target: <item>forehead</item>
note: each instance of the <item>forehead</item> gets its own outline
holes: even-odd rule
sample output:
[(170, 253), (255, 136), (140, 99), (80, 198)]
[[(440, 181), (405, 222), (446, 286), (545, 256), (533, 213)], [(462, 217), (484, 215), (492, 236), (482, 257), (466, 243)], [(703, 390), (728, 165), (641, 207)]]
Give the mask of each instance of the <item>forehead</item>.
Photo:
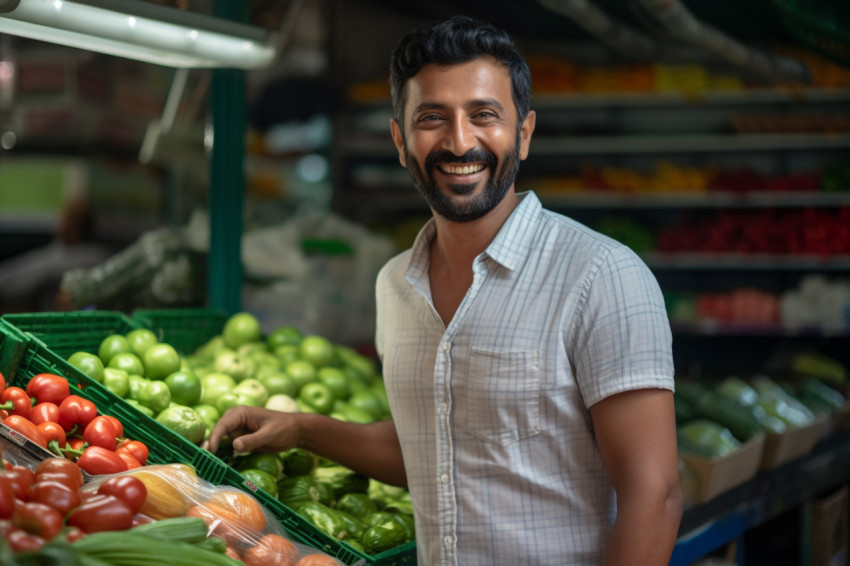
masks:
[(511, 78), (506, 67), (492, 57), (481, 57), (470, 61), (451, 65), (442, 65), (431, 63), (424, 65), (417, 74), (410, 78), (407, 83), (405, 113), (423, 104), (432, 104), (452, 106), (467, 104), (472, 101), (494, 99), (507, 109), (513, 107)]

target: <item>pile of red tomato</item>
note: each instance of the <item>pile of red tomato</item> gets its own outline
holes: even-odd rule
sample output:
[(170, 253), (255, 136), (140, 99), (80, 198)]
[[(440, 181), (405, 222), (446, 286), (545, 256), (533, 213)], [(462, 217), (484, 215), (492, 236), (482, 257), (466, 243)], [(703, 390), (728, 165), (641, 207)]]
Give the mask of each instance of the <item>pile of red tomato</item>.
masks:
[(83, 470), (93, 475), (116, 473), (146, 465), (149, 449), (143, 442), (124, 438), (123, 424), (116, 418), (108, 415), (100, 415), (94, 402), (70, 393), (68, 381), (62, 376), (46, 373), (33, 376), (24, 389), (14, 386), (6, 387), (5, 378), (0, 373), (0, 422), (55, 454), (73, 461)]
[(66, 458), (56, 457), (41, 461), (34, 471), (26, 467), (5, 463), (0, 474), (0, 536), (6, 540), (14, 552), (36, 550), (61, 533), (70, 543), (90, 533), (109, 530), (125, 530), (132, 527), (148, 495), (143, 481), (131, 476), (116, 476), (103, 481), (96, 490), (86, 491), (82, 489), (84, 478), (78, 465)]

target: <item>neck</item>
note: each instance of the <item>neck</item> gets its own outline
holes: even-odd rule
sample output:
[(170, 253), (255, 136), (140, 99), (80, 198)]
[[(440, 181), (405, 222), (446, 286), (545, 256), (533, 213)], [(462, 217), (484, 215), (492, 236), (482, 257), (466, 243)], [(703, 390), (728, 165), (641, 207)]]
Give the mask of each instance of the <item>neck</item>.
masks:
[(498, 205), (484, 216), (474, 221), (458, 223), (449, 221), (438, 215), (434, 215), (437, 233), (431, 249), (432, 261), (437, 260), (450, 269), (456, 268), (467, 270), (476, 256), (483, 252), (492, 241), (519, 202), (515, 193), (512, 188)]

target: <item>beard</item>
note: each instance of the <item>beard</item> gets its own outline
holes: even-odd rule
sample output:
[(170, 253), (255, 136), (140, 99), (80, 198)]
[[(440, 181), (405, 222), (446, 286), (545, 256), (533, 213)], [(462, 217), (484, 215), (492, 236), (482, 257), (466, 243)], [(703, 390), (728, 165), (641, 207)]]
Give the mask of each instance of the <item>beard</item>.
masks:
[[(448, 151), (438, 151), (429, 153), (425, 160), (424, 169), (408, 151), (405, 142), (404, 151), (409, 173), (417, 190), (424, 198), (434, 213), (452, 222), (469, 222), (484, 216), (499, 204), (513, 185), (519, 168), (519, 151), (520, 137), (518, 133), (514, 147), (508, 149), (502, 157), (502, 164), (497, 172), (498, 158), (493, 152), (475, 148), (459, 157)], [(448, 192), (443, 192), (436, 183), (434, 172), (437, 163), (465, 164), (473, 162), (483, 162), (491, 173), (481, 193), (468, 202), (460, 203), (453, 201), (452, 195), (462, 196), (471, 194), (476, 189), (476, 184), (448, 184)]]

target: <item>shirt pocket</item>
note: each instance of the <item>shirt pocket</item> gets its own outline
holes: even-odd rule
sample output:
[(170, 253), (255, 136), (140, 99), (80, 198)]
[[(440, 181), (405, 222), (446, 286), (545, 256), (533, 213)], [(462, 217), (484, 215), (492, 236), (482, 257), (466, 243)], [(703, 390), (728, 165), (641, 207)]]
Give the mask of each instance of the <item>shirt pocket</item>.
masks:
[(539, 401), (540, 382), (539, 375), (538, 351), (492, 352), (472, 349), (469, 360), (469, 370), (456, 392), (455, 404), (458, 426), (480, 439), (502, 445), (507, 445), (540, 432)]

